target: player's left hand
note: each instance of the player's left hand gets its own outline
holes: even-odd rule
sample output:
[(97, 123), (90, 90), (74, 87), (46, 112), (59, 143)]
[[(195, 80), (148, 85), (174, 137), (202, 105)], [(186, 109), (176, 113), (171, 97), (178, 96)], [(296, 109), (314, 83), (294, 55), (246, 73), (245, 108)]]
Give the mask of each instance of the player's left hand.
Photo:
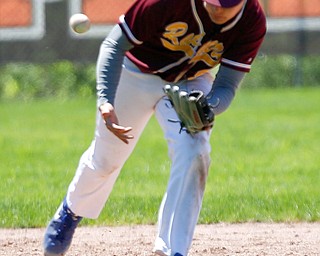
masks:
[(166, 85), (164, 88), (165, 92), (172, 104), (181, 122), (182, 126), (186, 128), (189, 133), (194, 134), (198, 132), (211, 129), (213, 125), (215, 114), (214, 116), (213, 107), (208, 102), (202, 91), (192, 91), (189, 93), (182, 90), (177, 86)]
[(130, 139), (134, 139), (134, 136), (128, 133), (132, 130), (132, 127), (126, 127), (119, 125), (118, 119), (116, 113), (115, 113), (113, 105), (107, 102), (99, 107), (99, 109), (104, 121), (107, 128), (110, 131), (121, 140), (125, 143), (128, 144)]

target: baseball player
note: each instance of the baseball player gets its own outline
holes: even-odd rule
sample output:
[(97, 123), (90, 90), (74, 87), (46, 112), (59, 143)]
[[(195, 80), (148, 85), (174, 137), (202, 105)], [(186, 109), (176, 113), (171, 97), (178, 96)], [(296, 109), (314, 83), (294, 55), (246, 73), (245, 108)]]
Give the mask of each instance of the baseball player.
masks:
[[(102, 43), (97, 63), (97, 83), (98, 101), (95, 135), (91, 144), (81, 157), (76, 173), (69, 186), (65, 197), (46, 230), (44, 240), (44, 254), (48, 256), (57, 255), (65, 255), (71, 243), (74, 232), (82, 218), (97, 218), (104, 206), (123, 165), (130, 155), (150, 117), (155, 114), (168, 145), (169, 156), (172, 162), (167, 188), (160, 206), (158, 216), (158, 229), (153, 250), (155, 255), (186, 256), (190, 248), (201, 207), (210, 163), (210, 153), (211, 149), (209, 141), (215, 117), (225, 111), (233, 100), (235, 93), (246, 73), (250, 71), (251, 66), (266, 33), (266, 18), (257, 0), (136, 0), (126, 13), (119, 18), (119, 22)], [(211, 75), (210, 70), (219, 65), (219, 69), (214, 79)]]

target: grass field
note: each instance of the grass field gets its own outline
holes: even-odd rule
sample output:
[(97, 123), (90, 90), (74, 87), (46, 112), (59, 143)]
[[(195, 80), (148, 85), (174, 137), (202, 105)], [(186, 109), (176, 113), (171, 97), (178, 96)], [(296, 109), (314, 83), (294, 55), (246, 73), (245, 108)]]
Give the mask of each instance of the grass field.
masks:
[[(200, 219), (200, 223), (259, 221), (320, 221), (320, 87), (317, 88), (301, 88), (241, 90), (229, 110), (217, 118), (212, 138), (212, 162)], [(45, 226), (65, 194), (68, 185), (72, 178), (79, 158), (91, 141), (93, 135), (95, 114), (95, 99), (76, 99), (66, 101), (0, 102), (0, 173), (0, 227), (41, 227)], [(83, 224), (94, 225), (148, 224), (156, 221), (158, 207), (166, 186), (170, 164), (167, 157), (167, 148), (158, 124), (153, 118), (147, 127), (132, 156), (125, 165), (106, 206), (98, 220), (85, 220)]]

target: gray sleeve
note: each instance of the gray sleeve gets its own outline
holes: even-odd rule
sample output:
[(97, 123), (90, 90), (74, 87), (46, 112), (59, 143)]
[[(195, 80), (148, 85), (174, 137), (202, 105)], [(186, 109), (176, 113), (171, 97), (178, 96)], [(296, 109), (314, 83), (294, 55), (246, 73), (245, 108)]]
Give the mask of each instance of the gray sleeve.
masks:
[(122, 31), (119, 25), (116, 25), (102, 43), (101, 45), (99, 54), (97, 62), (96, 72), (97, 86), (96, 84), (98, 100), (97, 104), (100, 106), (107, 102), (114, 104), (114, 100), (120, 77), (122, 66), (123, 61), (126, 51), (130, 50), (133, 46), (128, 40), (126, 36)]
[(215, 115), (221, 114), (223, 112), (229, 107), (235, 95), (237, 89), (240, 85), (246, 73), (229, 68), (224, 66), (220, 66), (219, 70), (213, 83), (212, 89), (207, 97), (209, 102), (214, 106), (214, 111)]

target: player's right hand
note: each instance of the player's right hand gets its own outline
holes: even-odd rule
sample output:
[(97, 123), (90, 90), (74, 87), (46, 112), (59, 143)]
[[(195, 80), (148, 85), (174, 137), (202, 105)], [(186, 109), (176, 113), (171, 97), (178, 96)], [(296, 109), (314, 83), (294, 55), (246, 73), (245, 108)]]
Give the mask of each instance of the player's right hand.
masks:
[(118, 120), (118, 119), (114, 110), (114, 108), (111, 104), (107, 102), (99, 107), (100, 112), (107, 128), (110, 131), (121, 140), (125, 143), (128, 144), (130, 139), (134, 139), (134, 136), (128, 133), (132, 130), (132, 127), (126, 127), (119, 125)]

